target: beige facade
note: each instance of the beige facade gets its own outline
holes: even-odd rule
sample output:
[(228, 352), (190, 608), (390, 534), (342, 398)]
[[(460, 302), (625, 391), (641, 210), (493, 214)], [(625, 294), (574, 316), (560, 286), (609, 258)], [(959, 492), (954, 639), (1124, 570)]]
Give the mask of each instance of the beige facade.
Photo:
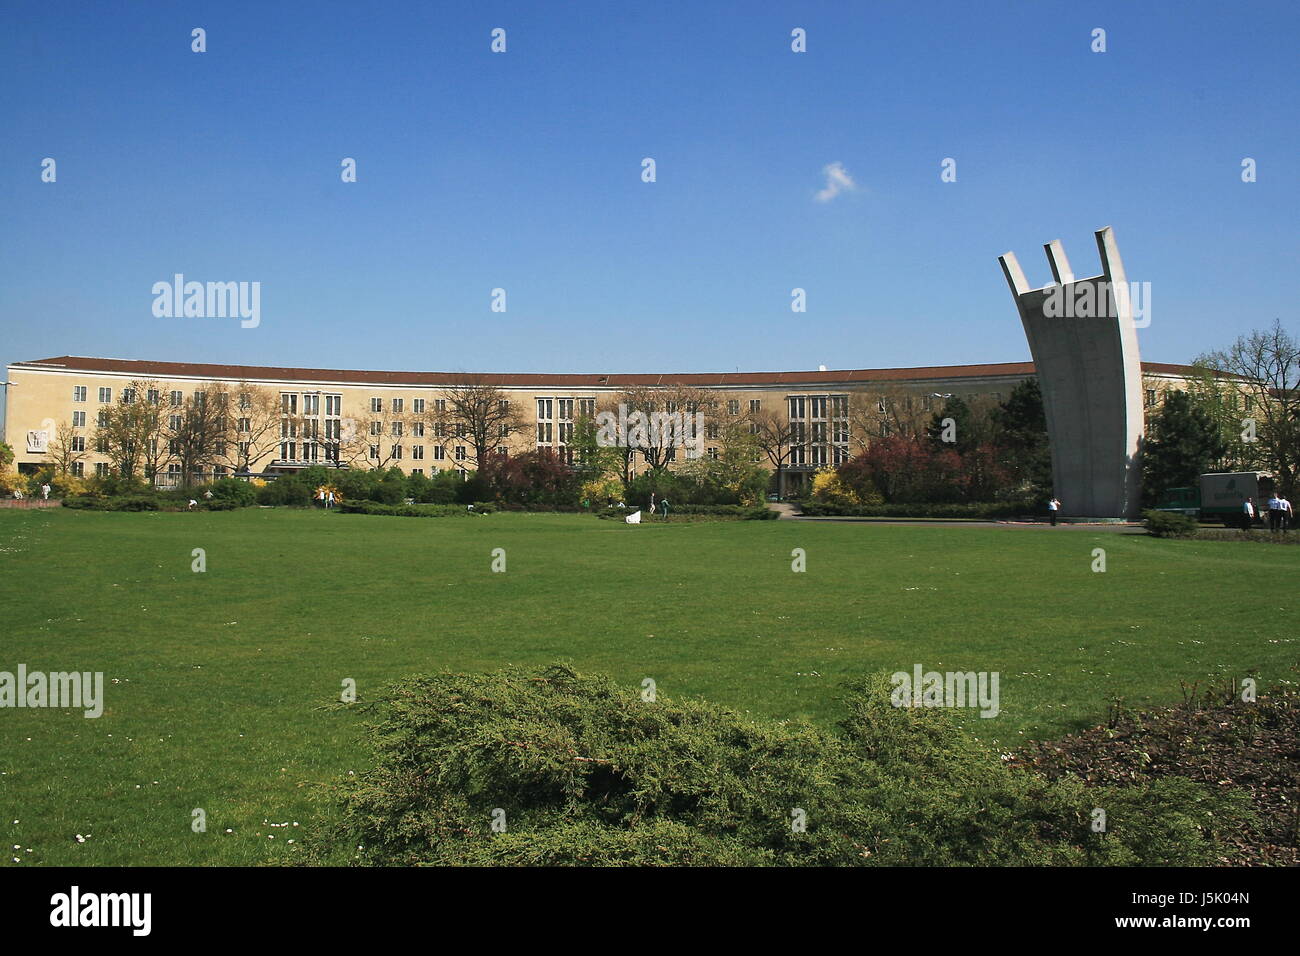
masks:
[[(109, 472), (109, 458), (95, 436), (102, 415), (134, 384), (149, 383), (158, 394), (134, 396), (161, 405), (163, 413), (182, 406), (190, 394), (213, 386), (234, 396), (248, 386), (279, 397), (283, 421), (269, 451), (253, 464), (252, 472), (284, 472), (315, 464), (330, 464), (341, 433), (362, 449), (346, 463), (353, 467), (398, 467), (407, 473), (473, 469), (473, 449), (454, 435), (434, 434), (437, 404), (467, 378), (449, 373), (413, 373), (230, 366), (88, 358), (66, 356), (9, 365), (5, 428), (19, 471), (32, 471), (47, 464), (62, 426), (85, 453), (74, 470), (88, 476)], [(1035, 371), (1029, 362), (992, 365), (805, 372), (665, 375), (485, 375), (476, 380), (495, 387), (518, 408), (524, 427), (500, 441), (507, 454), (549, 446), (564, 456), (568, 436), (577, 418), (616, 408), (631, 393), (643, 395), (685, 389), (706, 398), (698, 454), (716, 456), (721, 438), (716, 421), (773, 414), (794, 427), (796, 437), (787, 468), (794, 477), (847, 459), (904, 413), (926, 421), (950, 394), (975, 403), (1000, 401)], [(1159, 390), (1178, 384), (1189, 370), (1182, 366), (1142, 363), (1151, 403)], [(237, 448), (231, 448), (216, 470), (237, 471)], [(179, 468), (163, 449), (159, 456), (159, 474)], [(634, 471), (647, 467), (638, 457)]]

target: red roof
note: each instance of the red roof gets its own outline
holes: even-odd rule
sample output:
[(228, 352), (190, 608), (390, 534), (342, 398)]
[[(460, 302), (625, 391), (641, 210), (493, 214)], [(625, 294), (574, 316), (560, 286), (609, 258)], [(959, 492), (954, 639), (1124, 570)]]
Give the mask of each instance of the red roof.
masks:
[[(558, 386), (598, 388), (679, 384), (717, 387), (728, 386), (786, 386), (870, 382), (1027, 376), (1034, 374), (1033, 362), (903, 368), (781, 372), (593, 374), (421, 372), (350, 370), (226, 365), (64, 356), (14, 363), (12, 368), (49, 367), (90, 372), (125, 373), (143, 378), (169, 376), (202, 379), (313, 381), (347, 384), (442, 386), (478, 381), (504, 387)], [(1142, 369), (1146, 373), (1182, 375), (1192, 371), (1189, 366), (1143, 362)]]

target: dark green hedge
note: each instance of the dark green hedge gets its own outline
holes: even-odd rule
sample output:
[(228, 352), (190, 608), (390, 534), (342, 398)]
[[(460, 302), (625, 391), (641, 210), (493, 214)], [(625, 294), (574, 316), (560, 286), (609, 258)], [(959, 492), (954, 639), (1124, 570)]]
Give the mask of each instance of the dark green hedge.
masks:
[(993, 520), (1014, 518), (1032, 515), (1042, 510), (1032, 502), (1011, 502), (920, 504), (840, 505), (808, 499), (800, 503), (801, 513), (810, 516), (838, 516)]

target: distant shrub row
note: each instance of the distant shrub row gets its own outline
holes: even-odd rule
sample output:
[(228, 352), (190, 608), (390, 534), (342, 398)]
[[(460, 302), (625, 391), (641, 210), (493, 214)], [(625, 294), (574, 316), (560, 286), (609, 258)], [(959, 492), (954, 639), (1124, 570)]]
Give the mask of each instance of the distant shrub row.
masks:
[[(738, 520), (772, 520), (780, 517), (777, 512), (763, 506), (729, 505), (699, 505), (687, 504), (678, 506), (670, 506), (670, 520), (675, 517), (708, 518), (716, 518)], [(606, 508), (597, 512), (598, 518), (623, 520), (639, 508), (634, 507), (620, 508)], [(658, 513), (652, 516), (647, 510), (644, 517), (646, 521), (661, 520)]]
[(340, 513), (408, 517), (444, 517), (494, 513), (497, 509), (492, 503), (478, 503), (472, 507), (464, 505), (431, 504), (393, 505), (378, 503), (370, 501), (357, 501), (355, 502), (344, 502), (338, 505), (337, 509)]
[(911, 503), (865, 505), (848, 505), (807, 499), (800, 504), (802, 514), (809, 516), (835, 516), (993, 520), (1014, 518), (1033, 514), (1037, 509), (1032, 502)]

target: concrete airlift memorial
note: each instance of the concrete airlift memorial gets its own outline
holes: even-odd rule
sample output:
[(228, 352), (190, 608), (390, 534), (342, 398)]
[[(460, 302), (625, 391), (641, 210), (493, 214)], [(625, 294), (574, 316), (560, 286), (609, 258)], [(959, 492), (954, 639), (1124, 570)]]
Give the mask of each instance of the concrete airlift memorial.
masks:
[(1055, 282), (1040, 289), (1031, 288), (1013, 252), (999, 258), (1026, 332), (1043, 398), (1050, 444), (1055, 496), (1061, 500), (1063, 516), (1099, 519), (1136, 519), (1140, 501), (1140, 455), (1144, 427), (1141, 367), (1130, 290), (1112, 230), (1108, 226), (1095, 233), (1103, 271), (1101, 276), (1076, 280), (1059, 239), (1044, 245)]

